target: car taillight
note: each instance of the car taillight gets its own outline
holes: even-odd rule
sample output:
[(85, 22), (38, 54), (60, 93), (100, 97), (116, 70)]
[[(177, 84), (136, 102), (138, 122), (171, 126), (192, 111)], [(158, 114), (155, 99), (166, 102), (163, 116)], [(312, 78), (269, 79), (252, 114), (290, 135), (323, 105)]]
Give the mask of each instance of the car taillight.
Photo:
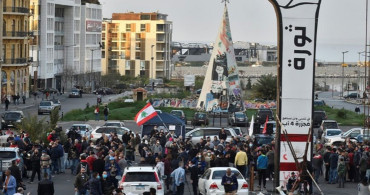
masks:
[(157, 173), (155, 171), (154, 176), (155, 174), (156, 182), (158, 183), (157, 188), (157, 190), (161, 190), (162, 189), (162, 185), (160, 183), (159, 178)]
[(248, 183), (246, 182), (244, 182), (241, 188), (242, 189), (247, 189), (248, 187)]
[(211, 184), (209, 188), (210, 189), (218, 189), (218, 187), (216, 183), (215, 182)]
[(16, 163), (19, 164), (20, 163), (20, 159), (16, 159)]
[(157, 186), (157, 190), (161, 190), (162, 188), (161, 184), (158, 184)]
[(122, 183), (125, 182), (126, 175), (124, 175), (121, 180)]
[(94, 138), (93, 133), (92, 135), (91, 133), (90, 138)]

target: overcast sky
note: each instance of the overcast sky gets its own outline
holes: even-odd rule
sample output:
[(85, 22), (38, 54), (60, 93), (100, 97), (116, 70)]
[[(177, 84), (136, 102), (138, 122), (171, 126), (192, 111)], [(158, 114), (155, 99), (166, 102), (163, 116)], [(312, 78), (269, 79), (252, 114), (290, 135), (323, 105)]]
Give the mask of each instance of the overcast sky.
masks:
[[(157, 12), (168, 14), (168, 19), (173, 22), (173, 41), (188, 42), (214, 42), (221, 19), (223, 10), (223, 6), (220, 0), (100, 0), (103, 6), (103, 17), (110, 18), (113, 13), (117, 13), (130, 11), (137, 12)], [(346, 61), (358, 61), (358, 52), (364, 51), (365, 45), (365, 0), (322, 0), (319, 20), (318, 33), (317, 59), (323, 61), (341, 61), (342, 57), (341, 51), (350, 51), (346, 56)], [(268, 0), (230, 0), (229, 11), (232, 35), (234, 41), (240, 41), (257, 42), (276, 45), (277, 38), (276, 21), (275, 11)]]

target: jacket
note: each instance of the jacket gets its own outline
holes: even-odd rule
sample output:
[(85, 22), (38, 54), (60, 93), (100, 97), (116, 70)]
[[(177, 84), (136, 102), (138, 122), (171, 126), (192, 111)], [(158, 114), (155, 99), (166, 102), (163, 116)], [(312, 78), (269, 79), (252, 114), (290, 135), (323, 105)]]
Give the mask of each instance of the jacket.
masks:
[[(8, 177), (10, 177), (7, 185), (7, 188), (6, 193), (4, 190), (4, 195), (12, 195), (16, 193), (16, 188), (17, 184), (16, 183), (16, 179), (11, 175)], [(5, 178), (5, 180), (3, 185), (5, 186), (6, 181), (8, 176)]]
[(22, 181), (21, 173), (19, 167), (17, 166), (11, 165), (13, 166), (9, 167), (10, 172), (11, 170), (11, 175), (16, 179), (17, 185), (18, 186), (20, 186), (20, 184)]
[(77, 173), (78, 173), (81, 171), (81, 167), (84, 167), (86, 171), (87, 175), (90, 175), (90, 169), (86, 160), (81, 160), (79, 164), (77, 166)]
[(44, 153), (41, 157), (41, 161), (40, 162), (41, 168), (49, 168), (51, 163), (51, 160), (49, 155), (45, 154), (44, 156)]
[(228, 176), (225, 174), (222, 178), (222, 182), (220, 183), (224, 186), (225, 192), (226, 193), (234, 191), (238, 189), (238, 182), (236, 177), (233, 173), (229, 176)]
[(247, 165), (248, 161), (248, 160), (246, 152), (242, 151), (240, 151), (236, 154), (235, 159), (235, 166), (243, 166)]
[(93, 195), (103, 195), (101, 183), (99, 179), (95, 178), (91, 178), (89, 181), (84, 184), (84, 186), (90, 190), (90, 194)]
[(199, 178), (199, 174), (200, 174), (199, 168), (195, 165), (191, 166), (193, 167), (189, 167), (190, 173), (190, 179), (193, 180), (193, 184), (195, 182), (198, 182)]
[(52, 181), (47, 179), (43, 179), (45, 180), (40, 181), (38, 185), (38, 195), (53, 195), (54, 193), (54, 186)]
[(331, 170), (332, 169), (337, 169), (338, 164), (338, 160), (339, 158), (337, 153), (332, 153), (329, 158), (329, 162)]
[(257, 169), (267, 169), (268, 161), (267, 157), (265, 155), (261, 154), (257, 159)]
[(89, 177), (85, 172), (84, 174), (80, 173), (76, 176), (74, 184), (75, 189), (76, 187), (79, 190), (85, 189), (84, 185), (87, 181), (88, 183)]

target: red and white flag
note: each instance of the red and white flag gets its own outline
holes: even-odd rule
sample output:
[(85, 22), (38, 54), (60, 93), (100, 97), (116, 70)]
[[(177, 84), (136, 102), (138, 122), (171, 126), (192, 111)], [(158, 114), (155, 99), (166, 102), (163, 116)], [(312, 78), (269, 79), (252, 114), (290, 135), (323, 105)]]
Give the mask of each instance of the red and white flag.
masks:
[(267, 114), (265, 125), (264, 123), (264, 128), (262, 134), (267, 134), (267, 125), (269, 117)]
[(136, 115), (135, 120), (138, 126), (140, 126), (148, 121), (154, 117), (157, 116), (157, 113), (154, 108), (151, 104), (152, 103), (147, 103), (145, 107), (140, 110)]

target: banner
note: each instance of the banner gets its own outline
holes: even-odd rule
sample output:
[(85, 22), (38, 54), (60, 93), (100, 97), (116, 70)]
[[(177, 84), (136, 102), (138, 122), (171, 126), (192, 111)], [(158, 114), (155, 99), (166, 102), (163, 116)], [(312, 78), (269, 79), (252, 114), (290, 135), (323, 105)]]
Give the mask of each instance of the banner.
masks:
[(102, 30), (102, 22), (100, 21), (95, 21), (87, 20), (86, 23), (86, 32), (101, 32)]
[[(280, 93), (278, 103), (279, 117), (286, 130), (298, 157), (303, 155), (312, 119), (313, 102), (314, 70), (316, 46), (316, 36), (319, 11), (321, 0), (269, 0), (274, 5), (278, 18), (279, 44), (279, 75)], [(289, 148), (281, 133), (280, 137), (281, 141), (277, 152), (280, 154), (280, 185), (286, 186), (287, 176), (292, 172), (297, 170)], [(308, 157), (308, 161), (311, 161), (311, 157), (312, 143), (309, 148)]]

